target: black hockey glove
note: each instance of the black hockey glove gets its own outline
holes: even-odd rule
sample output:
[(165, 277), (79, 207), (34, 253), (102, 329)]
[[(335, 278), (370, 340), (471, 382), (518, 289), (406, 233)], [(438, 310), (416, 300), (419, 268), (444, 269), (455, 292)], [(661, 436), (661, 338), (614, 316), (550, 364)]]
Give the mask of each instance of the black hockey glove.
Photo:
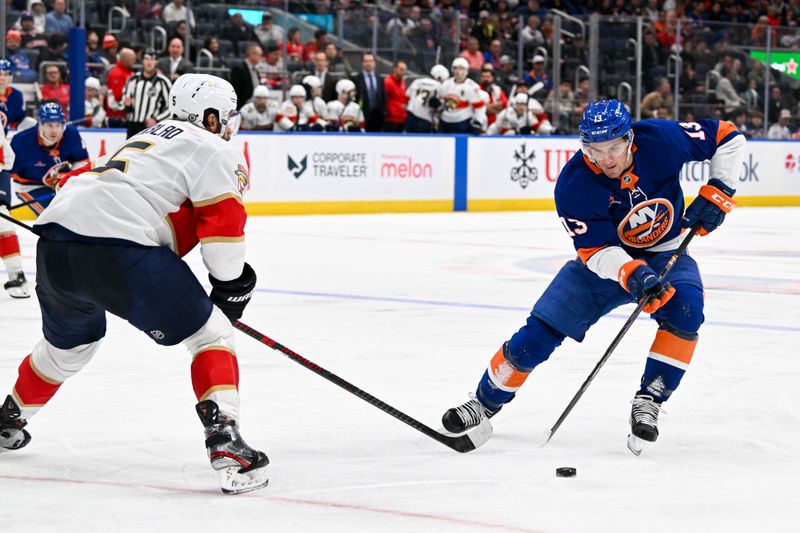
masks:
[(433, 109), (438, 109), (442, 104), (441, 100), (435, 96), (433, 96), (429, 98), (428, 102), (428, 106)]
[(242, 274), (238, 278), (228, 281), (219, 281), (209, 274), (209, 280), (212, 286), (212, 290), (210, 294), (210, 298), (215, 305), (221, 309), (228, 319), (232, 322), (236, 321), (241, 317), (246, 306), (250, 300), (256, 283), (257, 275), (249, 264), (245, 262)]
[(533, 134), (531, 126), (524, 126), (519, 129), (519, 134), (524, 135), (529, 135)]
[(723, 223), (726, 214), (732, 210), (736, 203), (732, 198), (735, 192), (733, 188), (729, 187), (719, 179), (714, 178), (709, 180), (707, 185), (702, 186), (698, 196), (686, 210), (683, 217), (682, 226), (688, 228), (700, 222), (702, 226), (698, 232), (700, 236), (706, 235)]
[(325, 131), (322, 125), (318, 123), (313, 123), (309, 128), (310, 131), (319, 132)]

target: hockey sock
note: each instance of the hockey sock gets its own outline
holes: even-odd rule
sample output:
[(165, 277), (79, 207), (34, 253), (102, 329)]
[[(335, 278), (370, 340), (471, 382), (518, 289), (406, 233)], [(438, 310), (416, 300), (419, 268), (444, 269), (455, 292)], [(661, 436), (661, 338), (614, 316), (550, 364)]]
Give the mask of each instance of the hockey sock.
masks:
[(238, 362), (234, 353), (230, 350), (221, 346), (213, 346), (196, 354), (191, 364), (191, 374), (194, 392), (199, 402), (210, 399), (217, 403), (221, 412), (234, 420), (238, 419), (239, 401), (238, 391), (239, 375)]
[(31, 355), (28, 355), (21, 364), (18, 371), (18, 378), (14, 386), (13, 395), (22, 412), (21, 418), (27, 420), (32, 416), (55, 395), (62, 383), (44, 376), (34, 365), (31, 359)]
[(696, 346), (698, 337), (697, 333), (688, 333), (665, 329), (659, 329), (650, 350), (641, 382), (640, 393), (652, 395), (658, 401), (666, 401), (678, 386), (686, 370), (687, 370)]
[(530, 374), (530, 371), (519, 370), (507, 356), (508, 343), (504, 343), (491, 360), (488, 367), (481, 380), (476, 393), (479, 400), (487, 407), (492, 410), (499, 410), (501, 406), (511, 400)]
[(6, 233), (0, 233), (0, 257), (3, 261), (7, 270), (10, 272), (14, 272), (22, 270), (22, 265), (19, 242), (17, 235), (11, 231)]

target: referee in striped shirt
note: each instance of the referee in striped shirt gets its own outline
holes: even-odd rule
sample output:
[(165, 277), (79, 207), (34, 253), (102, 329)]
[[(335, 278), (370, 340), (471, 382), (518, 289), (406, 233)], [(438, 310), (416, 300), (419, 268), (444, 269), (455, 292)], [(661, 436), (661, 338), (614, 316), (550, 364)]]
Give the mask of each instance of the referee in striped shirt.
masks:
[(142, 52), (142, 71), (131, 76), (126, 83), (124, 90), (124, 100), (127, 117), (127, 134), (128, 138), (168, 117), (168, 97), (171, 87), (171, 83), (168, 78), (156, 70), (157, 57), (155, 52), (151, 47)]

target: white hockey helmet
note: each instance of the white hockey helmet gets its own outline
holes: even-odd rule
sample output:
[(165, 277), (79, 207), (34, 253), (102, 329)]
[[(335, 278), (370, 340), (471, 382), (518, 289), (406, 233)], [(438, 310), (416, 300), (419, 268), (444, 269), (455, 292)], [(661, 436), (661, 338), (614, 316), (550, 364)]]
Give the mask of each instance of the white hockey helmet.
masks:
[(356, 86), (355, 86), (354, 82), (348, 79), (342, 79), (337, 82), (335, 88), (337, 94), (341, 96), (342, 95), (347, 95), (351, 92), (356, 90)]
[(306, 98), (306, 92), (305, 88), (301, 85), (293, 85), (289, 91), (289, 97), (292, 98), (299, 97)]
[(516, 105), (523, 105), (527, 106), (529, 99), (528, 95), (523, 92), (514, 95), (512, 99), (513, 104)]
[(308, 75), (302, 79), (302, 83), (313, 89), (321, 87), (322, 83), (320, 79), (316, 76), (312, 75)]
[(99, 91), (101, 86), (100, 82), (98, 78), (92, 77), (90, 76), (85, 79), (85, 87)]
[(435, 80), (442, 82), (448, 79), (450, 76), (448, 69), (444, 66), (439, 64), (433, 66), (430, 72), (431, 77)]
[(268, 97), (269, 95), (269, 88), (264, 85), (259, 85), (254, 89), (253, 94), (253, 98), (262, 97)]
[(173, 85), (169, 94), (169, 109), (170, 117), (179, 120), (188, 122), (198, 127), (205, 129), (208, 116), (211, 112), (216, 113), (220, 123), (220, 130), (217, 134), (227, 140), (238, 132), (240, 117), (237, 111), (237, 96), (232, 86), (228, 81), (213, 75), (192, 73), (180, 76)]
[(462, 57), (458, 57), (453, 60), (451, 65), (451, 69), (462, 68), (466, 71), (469, 70), (469, 64), (467, 60)]

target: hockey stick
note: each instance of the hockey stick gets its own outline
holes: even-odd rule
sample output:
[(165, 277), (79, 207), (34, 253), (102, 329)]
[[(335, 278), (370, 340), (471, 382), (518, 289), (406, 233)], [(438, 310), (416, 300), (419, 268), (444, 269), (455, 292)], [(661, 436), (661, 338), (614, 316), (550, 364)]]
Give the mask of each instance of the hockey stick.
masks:
[(24, 202), (8, 207), (9, 212), (10, 211), (30, 205), (53, 197), (56, 193), (51, 193), (53, 194), (49, 194), (33, 198)]
[(32, 232), (34, 232), (32, 226), (29, 225), (17, 220), (10, 216), (0, 212), (0, 218), (4, 219), (15, 224), (24, 228)]
[(235, 321), (233, 326), (256, 340), (285, 355), (290, 359), (390, 415), (403, 422), (420, 432), (454, 450), (463, 453), (471, 451), (483, 445), (492, 436), (492, 427), (488, 418), (484, 418), (482, 422), (474, 429), (462, 435), (456, 436), (445, 435), (420, 422), (359, 388), (340, 377), (314, 363), (281, 344), (240, 321)]
[[(627, 320), (606, 351), (556, 422), (546, 434), (542, 447), (548, 443), (578, 402), (600, 370), (642, 311), (644, 307), (648, 302), (648, 298), (643, 298), (629, 318)], [(661, 271), (659, 276), (662, 280), (671, 270), (678, 259), (684, 252), (700, 227), (700, 223), (691, 228), (688, 234), (676, 251), (675, 251)]]

